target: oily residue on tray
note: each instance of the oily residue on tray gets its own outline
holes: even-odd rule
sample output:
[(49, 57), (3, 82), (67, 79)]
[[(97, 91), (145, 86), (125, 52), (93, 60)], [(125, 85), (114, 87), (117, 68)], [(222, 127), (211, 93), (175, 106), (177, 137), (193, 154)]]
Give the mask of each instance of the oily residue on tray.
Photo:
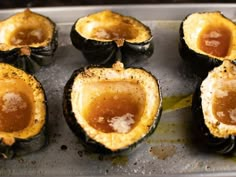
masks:
[(176, 146), (174, 145), (165, 145), (159, 144), (161, 145), (152, 146), (150, 149), (150, 154), (151, 154), (161, 160), (164, 160), (168, 158), (173, 156), (176, 152)]
[(115, 165), (126, 165), (128, 161), (128, 157), (126, 156), (119, 156), (112, 158), (112, 164)]
[[(191, 136), (192, 132), (192, 126), (193, 122), (192, 115), (190, 107), (191, 107), (192, 99), (192, 94), (186, 94), (184, 95), (164, 97), (163, 100), (163, 107), (164, 111), (161, 119), (159, 123), (157, 128), (154, 133), (147, 141), (149, 144), (164, 143), (168, 143), (187, 144), (191, 142), (193, 137)], [(183, 109), (186, 108), (188, 109)]]
[(127, 164), (129, 160), (128, 155), (119, 155), (115, 156), (103, 155), (89, 152), (85, 151), (86, 152), (81, 151), (78, 151), (78, 155), (81, 157), (83, 157), (83, 155), (87, 155), (88, 156), (92, 159), (94, 160), (105, 161), (110, 161), (112, 165), (120, 165), (122, 166), (127, 165)]
[(187, 108), (185, 107), (190, 107), (192, 103), (192, 94), (187, 94), (189, 95), (178, 95), (174, 96), (166, 97), (163, 98), (163, 111), (174, 111), (180, 109)]
[(167, 122), (164, 121), (159, 123), (157, 130), (154, 133), (149, 139), (148, 137), (147, 143), (151, 144), (162, 143), (178, 143), (185, 144), (189, 142), (191, 137), (187, 135), (187, 134), (189, 127), (189, 122), (171, 122), (173, 121)]

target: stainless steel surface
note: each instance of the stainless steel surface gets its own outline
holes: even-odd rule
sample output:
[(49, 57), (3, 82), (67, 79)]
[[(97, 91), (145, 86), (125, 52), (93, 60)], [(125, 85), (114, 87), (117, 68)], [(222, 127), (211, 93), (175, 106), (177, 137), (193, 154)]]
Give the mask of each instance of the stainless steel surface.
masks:
[[(57, 24), (59, 32), (59, 47), (55, 54), (55, 63), (40, 70), (36, 75), (44, 87), (48, 98), (49, 114), (49, 130), (50, 144), (45, 148), (35, 153), (15, 159), (0, 162), (0, 175), (5, 176), (34, 176), (38, 175), (51, 176), (86, 176), (109, 175), (124, 176), (128, 175), (147, 176), (183, 176), (232, 176), (236, 175), (236, 161), (234, 157), (226, 157), (214, 154), (207, 154), (197, 148), (192, 140), (191, 129), (192, 125), (190, 107), (176, 110), (165, 111), (162, 116), (161, 121), (154, 134), (135, 151), (128, 156), (116, 157), (104, 157), (86, 152), (68, 127), (64, 119), (62, 111), (62, 100), (63, 88), (66, 82), (74, 70), (87, 64), (82, 54), (71, 45), (69, 35), (72, 24), (78, 18), (87, 14), (104, 9), (110, 9), (124, 14), (133, 16), (141, 20), (151, 28), (154, 38), (154, 54), (149, 60), (140, 65), (150, 71), (160, 80), (163, 96), (166, 97), (178, 95), (188, 95), (192, 93), (195, 87), (196, 79), (188, 70), (181, 59), (178, 52), (178, 31), (180, 22), (187, 14), (199, 11), (211, 11), (220, 10), (228, 17), (232, 19), (236, 19), (236, 4), (201, 4), (189, 5), (183, 4), (181, 5), (174, 5), (104, 6), (77, 7), (32, 9), (52, 18)], [(0, 13), (0, 19), (5, 18), (22, 9), (14, 10), (2, 10)], [(67, 146), (66, 150), (61, 149), (62, 144)], [(154, 152), (150, 152), (151, 147)]]

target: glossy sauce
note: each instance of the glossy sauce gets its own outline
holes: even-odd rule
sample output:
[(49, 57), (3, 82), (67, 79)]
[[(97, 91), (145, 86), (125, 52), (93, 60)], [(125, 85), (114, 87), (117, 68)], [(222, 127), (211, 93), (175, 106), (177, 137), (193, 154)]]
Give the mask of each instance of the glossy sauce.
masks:
[(99, 96), (94, 99), (89, 105), (86, 112), (85, 111), (85, 116), (89, 124), (96, 129), (106, 133), (112, 132), (116, 132), (110, 124), (110, 123), (112, 119), (113, 118), (117, 116), (122, 116), (128, 113), (133, 115), (134, 124), (130, 125), (130, 130), (134, 127), (139, 120), (140, 118), (140, 110), (142, 105), (134, 100), (132, 96), (126, 93), (107, 93)]
[(228, 51), (230, 46), (231, 38), (231, 34), (230, 30), (226, 27), (222, 26), (218, 27), (208, 26), (206, 28), (202, 30), (199, 36), (198, 41), (198, 47), (203, 51), (214, 56), (219, 57), (223, 57), (227, 56)]
[(46, 35), (44, 31), (42, 29), (38, 28), (34, 29), (28, 28), (20, 28), (22, 29), (17, 29), (13, 34), (10, 41), (12, 45), (30, 45), (36, 43), (40, 43), (44, 41), (46, 37)]
[[(25, 128), (29, 123), (31, 119), (31, 115), (33, 110), (32, 103), (32, 96), (31, 94), (32, 92), (23, 81), (15, 80), (12, 81), (14, 82), (8, 82), (0, 81), (0, 86), (4, 85), (4, 87), (1, 87), (0, 91), (0, 131), (8, 132), (12, 132), (21, 130)], [(21, 89), (17, 89), (17, 87), (19, 88)]]
[(228, 91), (227, 94), (227, 96), (221, 97), (217, 97), (215, 96), (213, 100), (213, 106), (212, 104), (213, 113), (217, 119), (218, 120), (223, 123), (227, 124), (236, 125), (236, 92), (232, 91)]

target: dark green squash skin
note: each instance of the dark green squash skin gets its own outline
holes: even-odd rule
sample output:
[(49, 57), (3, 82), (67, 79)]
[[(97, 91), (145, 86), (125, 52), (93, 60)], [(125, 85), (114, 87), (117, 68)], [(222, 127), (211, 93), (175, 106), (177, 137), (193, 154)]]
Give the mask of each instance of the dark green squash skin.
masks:
[(130, 66), (134, 64), (141, 63), (147, 61), (147, 59), (151, 57), (154, 51), (154, 47), (153, 42), (151, 37), (150, 39), (144, 42), (140, 43), (129, 43), (125, 41), (123, 46), (121, 48), (121, 53), (122, 55), (121, 60), (124, 64), (126, 66)]
[[(189, 15), (185, 17), (185, 18), (181, 23), (179, 30), (179, 53), (180, 55), (186, 63), (190, 66), (194, 73), (200, 77), (200, 78), (204, 78), (207, 76), (208, 72), (212, 70), (213, 68), (218, 66), (222, 64), (222, 60), (216, 59), (218, 58), (210, 57), (210, 56), (198, 53), (188, 47), (184, 39), (183, 22), (187, 19)], [(223, 18), (224, 18), (228, 19), (223, 15), (221, 14)], [(204, 12), (202, 13), (206, 13), (208, 12)], [(236, 57), (235, 60), (236, 62)]]
[[(48, 144), (48, 126), (47, 128), (48, 122), (48, 114), (47, 99), (43, 88), (41, 85), (41, 89), (42, 89), (44, 93), (44, 97), (46, 108), (46, 112), (45, 123), (42, 128), (38, 134), (32, 137), (25, 139), (15, 138), (15, 142), (14, 144), (10, 146), (5, 144), (0, 137), (0, 159), (11, 159), (15, 157), (19, 157), (39, 150), (47, 146)], [(39, 82), (35, 77), (33, 78), (35, 78), (37, 82)]]
[(75, 29), (76, 21), (72, 27), (70, 34), (71, 41), (74, 47), (82, 51), (83, 54), (89, 63), (94, 64), (105, 64), (110, 62), (110, 64), (112, 64), (116, 54), (117, 50), (117, 48), (115, 42), (103, 42), (95, 41), (88, 39), (86, 39), (79, 34)]
[(21, 52), (21, 48), (15, 48), (11, 50), (5, 51), (0, 51), (0, 62), (8, 63), (29, 73), (34, 73), (38, 71), (41, 67), (41, 66), (45, 66), (51, 64), (54, 60), (53, 56), (58, 46), (58, 33), (56, 29), (56, 24), (53, 22), (48, 18), (47, 18), (53, 25), (54, 27), (53, 32), (54, 32), (51, 40), (46, 46), (40, 47), (29, 47), (30, 51), (30, 55), (22, 55)]
[[(84, 72), (86, 68), (81, 68), (79, 69), (74, 71), (72, 75), (66, 84), (64, 88), (63, 101), (63, 110), (64, 116), (69, 127), (72, 131), (78, 138), (79, 140), (84, 146), (86, 150), (91, 152), (98, 153), (102, 155), (109, 155), (113, 156), (122, 154), (127, 154), (133, 151), (138, 146), (142, 144), (140, 143), (146, 140), (155, 130), (156, 129), (160, 119), (162, 112), (162, 98), (158, 80), (156, 79), (160, 93), (160, 105), (158, 110), (156, 116), (155, 120), (150, 128), (149, 132), (142, 138), (136, 142), (135, 142), (129, 146), (119, 150), (113, 151), (107, 148), (102, 144), (90, 138), (83, 129), (78, 123), (72, 110), (71, 97), (72, 85), (73, 87), (74, 80), (79, 73)], [(94, 67), (98, 68), (101, 66), (95, 66)]]
[(25, 155), (39, 150), (46, 146), (48, 143), (47, 129), (45, 125), (38, 135), (35, 136), (27, 139), (15, 139), (15, 143), (11, 146), (9, 146), (5, 144), (0, 140), (0, 160), (1, 158), (6, 159), (10, 159), (15, 157), (19, 157)]
[(201, 101), (201, 97), (200, 84), (198, 84), (194, 93), (192, 101), (192, 113), (195, 125), (195, 134), (202, 144), (201, 145), (204, 149), (208, 151), (217, 153), (222, 154), (232, 154), (235, 150), (236, 144), (236, 140), (235, 136), (230, 136), (227, 138), (219, 138), (215, 137), (211, 134), (209, 130), (206, 126), (204, 122), (204, 116), (202, 110)]
[(111, 66), (117, 59), (119, 60), (127, 66), (130, 66), (135, 63), (139, 62), (143, 62), (145, 61), (152, 56), (154, 48), (153, 46), (152, 37), (148, 40), (140, 43), (130, 43), (126, 41), (125, 40), (123, 46), (117, 48), (117, 44), (113, 41), (107, 42), (98, 41), (85, 38), (78, 33), (75, 28), (76, 24), (78, 20), (77, 20), (72, 27), (70, 35), (71, 41), (74, 47), (78, 49), (82, 52), (84, 56), (90, 64), (106, 64), (106, 66)]

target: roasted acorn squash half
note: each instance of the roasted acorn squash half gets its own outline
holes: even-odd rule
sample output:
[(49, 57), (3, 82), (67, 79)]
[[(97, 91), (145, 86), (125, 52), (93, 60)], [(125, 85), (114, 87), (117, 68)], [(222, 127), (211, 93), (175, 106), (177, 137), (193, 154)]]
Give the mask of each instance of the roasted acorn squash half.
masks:
[(83, 54), (88, 61), (93, 64), (113, 64), (116, 59), (121, 59), (123, 63), (127, 66), (133, 63), (141, 62), (148, 58), (152, 55), (153, 51), (153, 47), (151, 30), (146, 26), (135, 18), (128, 16), (124, 16), (120, 14), (107, 10), (95, 13), (79, 18), (72, 27), (70, 36), (72, 43), (77, 49), (81, 50)]
[(53, 59), (53, 55), (57, 47), (57, 32), (55, 23), (50, 20), (49, 18), (39, 14), (33, 12), (28, 9), (24, 11), (16, 14), (0, 22), (0, 61), (6, 63), (11, 64), (28, 72), (33, 73), (37, 71), (42, 66), (52, 63)]
[(218, 67), (214, 68), (197, 88), (193, 98), (193, 102), (192, 106), (193, 116), (197, 123), (197, 133), (202, 137), (204, 143), (213, 150), (220, 153), (231, 153), (235, 148), (236, 122), (236, 65), (228, 60), (224, 60), (222, 64)]
[(45, 96), (44, 91), (40, 83), (32, 76), (28, 74), (22, 70), (16, 68), (8, 64), (0, 63), (0, 157), (5, 158), (10, 158), (14, 156), (18, 156), (32, 152), (38, 150), (44, 146), (47, 142), (46, 131), (46, 125), (47, 109), (46, 100)]
[(226, 59), (233, 61), (236, 60), (236, 24), (231, 20), (227, 18), (217, 11), (218, 12), (210, 12), (194, 13), (187, 16), (183, 21), (180, 26), (180, 31), (179, 50), (180, 54), (184, 60), (188, 62), (192, 67), (194, 72), (201, 77), (204, 78), (208, 73), (211, 70), (216, 66), (218, 66)]
[(124, 68), (122, 63), (116, 62), (111, 68), (99, 67), (95, 67), (83, 68), (75, 71), (67, 83), (64, 90), (64, 101), (63, 105), (64, 111), (64, 115), (69, 126), (72, 130), (79, 138), (88, 150), (97, 153), (115, 155), (121, 153), (128, 152), (150, 135), (156, 128), (161, 115), (161, 106), (162, 100), (158, 82), (155, 77), (143, 69), (133, 68)]

